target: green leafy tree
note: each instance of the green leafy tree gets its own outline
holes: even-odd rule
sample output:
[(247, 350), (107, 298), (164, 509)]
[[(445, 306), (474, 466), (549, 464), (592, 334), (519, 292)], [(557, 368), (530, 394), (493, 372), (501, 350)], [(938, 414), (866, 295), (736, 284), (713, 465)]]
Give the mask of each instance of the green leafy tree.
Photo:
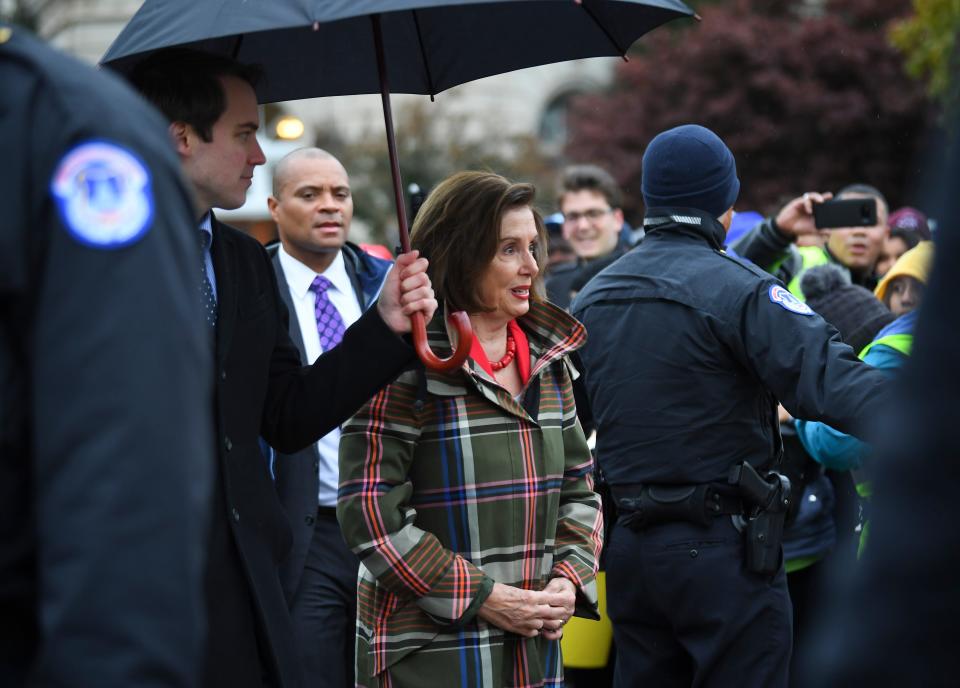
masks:
[(960, 52), (956, 47), (960, 30), (960, 0), (913, 0), (914, 16), (894, 24), (891, 31), (892, 42), (905, 54), (907, 71), (913, 76), (926, 82), (929, 95), (942, 103), (948, 121), (953, 121), (953, 115), (960, 113), (960, 79), (956, 78), (960, 70)]

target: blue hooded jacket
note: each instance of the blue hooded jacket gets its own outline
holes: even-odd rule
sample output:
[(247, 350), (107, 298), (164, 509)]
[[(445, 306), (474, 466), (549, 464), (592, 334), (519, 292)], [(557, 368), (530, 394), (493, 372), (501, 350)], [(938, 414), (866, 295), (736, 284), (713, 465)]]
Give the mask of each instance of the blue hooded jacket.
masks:
[[(850, 470), (860, 468), (864, 458), (870, 451), (870, 446), (850, 435), (840, 432), (822, 422), (796, 420), (796, 428), (799, 439), (812, 458), (828, 468), (836, 470)], [(907, 358), (902, 353), (888, 346), (879, 344), (870, 348), (863, 360), (874, 367), (883, 370), (892, 371), (900, 367)], [(913, 334), (918, 312), (914, 310), (900, 317), (881, 330), (874, 339), (875, 342), (888, 336), (896, 334)]]

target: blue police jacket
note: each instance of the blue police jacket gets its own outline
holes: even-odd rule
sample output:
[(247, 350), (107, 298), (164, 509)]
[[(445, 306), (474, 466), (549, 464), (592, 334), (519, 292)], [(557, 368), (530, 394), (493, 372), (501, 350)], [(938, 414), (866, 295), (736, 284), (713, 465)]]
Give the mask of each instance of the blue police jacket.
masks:
[(782, 451), (776, 411), (777, 399), (796, 417), (819, 419), (858, 435), (889, 396), (885, 376), (861, 362), (832, 326), (786, 290), (772, 275), (723, 253), (724, 227), (712, 217), (690, 208), (650, 208), (644, 222), (647, 234), (642, 243), (593, 279), (575, 299), (571, 312), (587, 326), (589, 340), (581, 352), (587, 394), (596, 426), (598, 460), (610, 484), (725, 482), (731, 466), (744, 460), (763, 468), (778, 462)]

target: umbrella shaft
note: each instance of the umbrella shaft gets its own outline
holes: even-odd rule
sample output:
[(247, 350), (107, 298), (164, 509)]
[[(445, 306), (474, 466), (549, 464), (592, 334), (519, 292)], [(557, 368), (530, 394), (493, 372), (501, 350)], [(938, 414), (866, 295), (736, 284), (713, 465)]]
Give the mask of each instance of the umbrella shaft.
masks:
[(400, 244), (403, 252), (408, 252), (410, 248), (409, 234), (402, 188), (402, 183), (395, 137), (384, 48), (379, 14), (372, 14), (371, 18), (376, 52), (378, 71), (388, 147), (398, 224)]

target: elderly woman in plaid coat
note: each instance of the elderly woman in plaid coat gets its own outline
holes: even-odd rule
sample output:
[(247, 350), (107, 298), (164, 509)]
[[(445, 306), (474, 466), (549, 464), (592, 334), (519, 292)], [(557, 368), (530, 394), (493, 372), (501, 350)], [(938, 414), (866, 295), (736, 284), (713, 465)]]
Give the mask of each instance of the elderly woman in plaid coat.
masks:
[[(571, 380), (577, 373), (566, 356), (585, 342), (585, 328), (568, 314), (541, 299), (540, 262), (545, 241), (542, 220), (532, 206), (534, 189), (490, 173), (462, 172), (439, 184), (421, 208), (412, 232), (412, 245), (430, 260), (431, 279), (447, 309), (467, 311), (476, 337), (467, 363), (453, 372), (409, 371), (375, 396), (343, 429), (340, 447), (340, 491), (338, 515), (346, 540), (360, 558), (355, 682), (362, 687), (443, 686), (511, 687), (558, 686), (564, 684), (559, 639), (571, 614), (598, 619), (595, 578), (602, 534), (601, 502), (592, 485), (592, 459), (576, 415)], [(450, 335), (441, 314), (427, 327), (431, 348), (442, 355), (451, 350)]]

